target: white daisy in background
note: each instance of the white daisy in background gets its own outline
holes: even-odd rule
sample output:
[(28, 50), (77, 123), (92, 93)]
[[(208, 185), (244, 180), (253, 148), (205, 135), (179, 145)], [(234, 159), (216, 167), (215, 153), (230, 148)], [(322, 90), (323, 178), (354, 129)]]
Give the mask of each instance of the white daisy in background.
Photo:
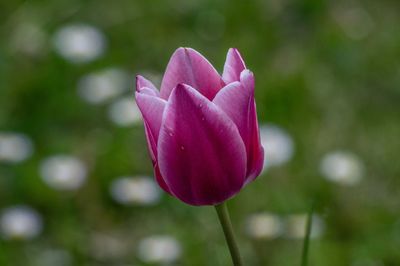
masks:
[(342, 185), (351, 186), (356, 184), (360, 182), (364, 174), (364, 166), (360, 159), (356, 155), (349, 152), (343, 151), (336, 151), (328, 153), (324, 156), (321, 162), (320, 167), (321, 174), (328, 180)]
[(129, 74), (125, 71), (121, 69), (115, 68), (109, 68), (103, 70), (94, 72), (87, 75), (80, 79), (78, 83), (78, 92), (81, 97), (86, 101), (92, 104), (99, 104), (121, 94), (129, 89), (130, 78)]
[(280, 217), (274, 214), (268, 213), (257, 213), (249, 216), (246, 221), (246, 225), (245, 229), (248, 236), (255, 239), (273, 239), (278, 237), (282, 235), (283, 231), (283, 225)]
[[(286, 218), (285, 229), (285, 235), (290, 238), (299, 239), (303, 239), (306, 234), (306, 226), (308, 215), (306, 214), (294, 214), (290, 215)], [(310, 238), (317, 238), (321, 237), (325, 229), (325, 225), (321, 217), (317, 215), (313, 215), (312, 220), (312, 226), (311, 231)]]
[(14, 239), (27, 240), (32, 239), (36, 237), (42, 232), (43, 224), (41, 216), (33, 209), (27, 206), (20, 205), (12, 207), (6, 209), (1, 212), (0, 221), (0, 231), (3, 238), (8, 239)]
[(159, 202), (161, 196), (161, 192), (153, 178), (147, 177), (137, 176), (139, 177), (122, 177), (118, 178), (112, 182), (110, 189), (110, 193), (113, 199), (117, 202), (121, 204), (128, 205), (153, 205)]
[(167, 264), (172, 263), (178, 260), (182, 253), (182, 249), (180, 243), (174, 238), (170, 236), (160, 235), (154, 235), (144, 239), (139, 242), (138, 251), (138, 256), (143, 262), (148, 263), (154, 263)]
[(294, 151), (294, 144), (292, 139), (290, 135), (283, 129), (275, 125), (265, 124), (260, 126), (260, 133), (261, 143), (264, 148), (264, 171), (270, 167), (282, 165), (286, 163), (292, 158)]
[(53, 38), (53, 42), (55, 50), (63, 57), (67, 60), (73, 63), (86, 63), (94, 60), (98, 58), (103, 55), (106, 49), (107, 43), (106, 39), (102, 32), (98, 29), (92, 26), (84, 24), (73, 24), (62, 27), (55, 34)]
[(18, 133), (4, 132), (0, 132), (0, 162), (2, 161), (10, 163), (16, 163), (21, 162), (27, 159), (32, 155), (33, 151), (33, 144), (29, 137), (23, 134)]
[(67, 155), (55, 155), (57, 156), (52, 156), (43, 160), (40, 166), (40, 173), (43, 180), (47, 185), (55, 189), (60, 190), (75, 190), (81, 187), (85, 183), (87, 176), (87, 169), (85, 165), (82, 161), (75, 157)]
[(118, 126), (125, 127), (133, 125), (141, 122), (141, 114), (138, 107), (136, 103), (132, 97), (125, 97), (115, 101), (109, 108), (109, 116), (112, 121)]

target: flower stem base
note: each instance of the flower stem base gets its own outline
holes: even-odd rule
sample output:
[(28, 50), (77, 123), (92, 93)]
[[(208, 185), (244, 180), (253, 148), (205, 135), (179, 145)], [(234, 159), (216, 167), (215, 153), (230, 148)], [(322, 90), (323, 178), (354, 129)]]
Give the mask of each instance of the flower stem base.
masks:
[(215, 205), (216, 212), (217, 210), (218, 217), (224, 233), (226, 241), (228, 245), (234, 266), (241, 266), (243, 265), (238, 246), (233, 232), (232, 225), (230, 219), (229, 213), (227, 207), (226, 202), (222, 202), (224, 203), (222, 203), (218, 205)]

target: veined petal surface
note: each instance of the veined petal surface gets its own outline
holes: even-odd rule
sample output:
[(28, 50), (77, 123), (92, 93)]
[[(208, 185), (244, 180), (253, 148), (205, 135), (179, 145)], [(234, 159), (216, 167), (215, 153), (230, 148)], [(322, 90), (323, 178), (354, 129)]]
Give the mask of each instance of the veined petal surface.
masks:
[(179, 84), (186, 84), (198, 90), (202, 95), (211, 100), (224, 84), (219, 74), (206, 58), (196, 51), (190, 48), (180, 48), (175, 51), (170, 60), (167, 67), (161, 84), (160, 92), (161, 98), (168, 99), (173, 89)]
[(259, 132), (254, 95), (254, 78), (252, 73), (245, 69), (240, 77), (240, 82), (236, 81), (229, 84), (223, 88), (221, 90), (212, 101), (218, 106), (228, 115), (237, 126), (246, 148), (247, 160), (247, 171), (246, 176), (251, 180), (255, 178), (262, 170), (264, 153), (260, 141)]
[(245, 182), (246, 166), (246, 149), (236, 126), (228, 116), (213, 103), (190, 86), (179, 84), (173, 91), (165, 110), (158, 143), (158, 161), (161, 174), (174, 195), (186, 203), (193, 205), (210, 205), (217, 204), (226, 200), (238, 192)]

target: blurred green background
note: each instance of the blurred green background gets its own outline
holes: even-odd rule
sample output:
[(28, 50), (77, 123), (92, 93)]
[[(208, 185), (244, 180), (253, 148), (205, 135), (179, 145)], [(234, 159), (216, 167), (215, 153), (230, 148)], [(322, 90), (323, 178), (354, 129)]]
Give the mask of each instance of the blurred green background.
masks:
[(158, 1), (64, 1), (0, 1), (0, 266), (131, 265), (230, 265), (230, 259), (215, 212), (211, 207), (190, 207), (157, 190), (151, 178), (152, 171), (140, 117), (134, 103), (134, 75), (140, 73), (158, 84), (171, 54), (179, 46), (193, 47), (207, 57), (221, 73), (228, 47), (237, 47), (256, 77), (256, 95), (263, 140), (267, 153), (267, 167), (260, 177), (228, 203), (246, 265), (300, 265), (304, 218), (312, 201), (316, 202), (314, 230), (310, 248), (310, 265), (327, 266), (400, 266), (400, 163), (400, 63), (400, 3), (394, 0), (370, 1), (285, 0), (219, 1), (172, 0)]

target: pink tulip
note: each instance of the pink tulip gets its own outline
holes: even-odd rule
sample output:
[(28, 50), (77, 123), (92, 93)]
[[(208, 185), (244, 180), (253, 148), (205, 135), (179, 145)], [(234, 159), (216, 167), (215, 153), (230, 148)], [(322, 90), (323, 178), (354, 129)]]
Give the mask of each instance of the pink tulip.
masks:
[(237, 49), (229, 48), (223, 72), (222, 78), (212, 65), (198, 52), (189, 48), (179, 48), (174, 53), (169, 62), (161, 84), (160, 92), (150, 81), (141, 76), (137, 76), (136, 85), (136, 101), (141, 111), (144, 121), (146, 136), (157, 182), (166, 192), (188, 204), (195, 205), (215, 205), (221, 203), (235, 195), (248, 183), (258, 176), (263, 166), (263, 149), (260, 143), (259, 131), (254, 96), (254, 77), (252, 72), (247, 69)]

